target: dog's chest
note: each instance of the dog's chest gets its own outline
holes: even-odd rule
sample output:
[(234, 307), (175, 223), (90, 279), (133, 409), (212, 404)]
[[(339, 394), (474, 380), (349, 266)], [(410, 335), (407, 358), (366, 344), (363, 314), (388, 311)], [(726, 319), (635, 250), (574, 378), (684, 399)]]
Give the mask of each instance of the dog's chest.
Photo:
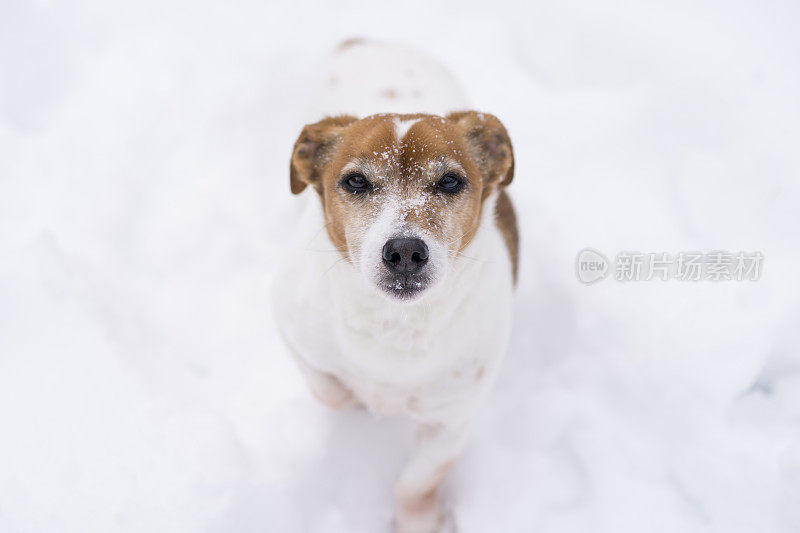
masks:
[[(472, 259), (460, 264), (447, 283), (423, 305), (408, 307), (388, 304), (382, 297), (363, 289), (364, 282), (353, 268), (333, 254), (319, 253), (330, 247), (319, 221), (312, 218), (305, 233), (300, 231), (302, 245), (293, 252), (279, 277), (273, 294), (279, 327), (295, 354), (316, 370), (336, 376), (372, 411), (379, 414), (406, 414), (421, 420), (454, 419), (466, 412), (490, 385), (506, 346), (510, 325), (511, 267), (501, 236), (492, 223), (479, 231), (468, 254)], [(317, 243), (309, 235), (316, 235)]]
[(338, 324), (334, 333), (338, 346), (335, 374), (374, 412), (380, 414), (406, 414), (419, 417), (454, 417), (448, 411), (456, 405), (461, 409), (478, 396), (478, 392), (487, 387), (495, 371), (502, 338), (496, 335), (503, 328), (490, 317), (484, 317), (473, 300), (466, 298), (450, 308), (434, 306), (428, 310), (403, 316), (374, 310), (362, 314), (354, 313)]

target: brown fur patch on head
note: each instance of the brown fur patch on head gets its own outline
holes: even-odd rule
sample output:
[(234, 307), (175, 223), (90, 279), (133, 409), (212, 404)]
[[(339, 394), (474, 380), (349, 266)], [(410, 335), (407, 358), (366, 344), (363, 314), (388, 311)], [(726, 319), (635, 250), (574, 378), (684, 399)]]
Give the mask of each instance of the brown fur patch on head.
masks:
[[(322, 198), (329, 237), (344, 256), (349, 258), (360, 250), (366, 229), (387, 209), (398, 209), (401, 226), (418, 230), (444, 244), (452, 258), (470, 243), (479, 226), (483, 201), (494, 191), (510, 183), (513, 176), (513, 153), (509, 137), (501, 123), (492, 115), (468, 111), (450, 114), (446, 117), (420, 114), (412, 115), (381, 114), (358, 120), (352, 117), (333, 117), (305, 127), (296, 144), (292, 160), (291, 186), (294, 193), (300, 192), (310, 183)], [(366, 178), (370, 187), (367, 192), (355, 194), (342, 184), (354, 173)], [(454, 194), (443, 192), (438, 183), (447, 174), (457, 175), (464, 187)]]

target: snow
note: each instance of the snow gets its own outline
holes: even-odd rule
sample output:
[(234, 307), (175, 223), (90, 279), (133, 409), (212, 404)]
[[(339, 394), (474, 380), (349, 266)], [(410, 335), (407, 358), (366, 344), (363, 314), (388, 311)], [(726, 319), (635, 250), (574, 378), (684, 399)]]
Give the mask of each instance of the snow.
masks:
[[(312, 399), (277, 335), (268, 306), (270, 278), (295, 219), (287, 172), (290, 149), (303, 124), (315, 120), (314, 99), (331, 51), (343, 39), (357, 35), (412, 43), (440, 59), (459, 79), (474, 107), (501, 117), (515, 143), (516, 176), (510, 190), (520, 218), (522, 258), (512, 346), (494, 392), (478, 415), (467, 449), (444, 490), (462, 532), (787, 532), (800, 530), (800, 295), (797, 248), (800, 123), (799, 6), (794, 2), (637, 5), (575, 1), (546, 4), (408, 3), (380, 6), (371, 3), (271, 5), (251, 0), (225, 3), (44, 1), (5, 0), (0, 15), (0, 532), (369, 532), (389, 530), (392, 484), (412, 441), (404, 421), (328, 411)], [(587, 287), (574, 276), (575, 256), (585, 246), (604, 252), (762, 251), (764, 273), (758, 282), (602, 282)]]

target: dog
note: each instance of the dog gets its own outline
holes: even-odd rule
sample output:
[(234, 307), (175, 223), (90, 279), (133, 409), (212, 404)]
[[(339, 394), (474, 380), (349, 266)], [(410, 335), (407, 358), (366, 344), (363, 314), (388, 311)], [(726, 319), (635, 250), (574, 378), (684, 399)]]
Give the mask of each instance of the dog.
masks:
[[(398, 47), (351, 41), (340, 49), (328, 87), (360, 105), (374, 96), (369, 105), (418, 111), (329, 116), (304, 127), (293, 147), (290, 165), (290, 189), (307, 203), (296, 224), (296, 243), (288, 250), (273, 289), (274, 309), (280, 331), (317, 399), (336, 409), (360, 405), (378, 415), (405, 415), (417, 423), (415, 449), (396, 482), (395, 532), (426, 533), (449, 531), (454, 525), (439, 503), (438, 487), (465, 444), (469, 419), (493, 382), (508, 345), (512, 316), (512, 296), (517, 274), (518, 237), (515, 214), (506, 189), (513, 179), (514, 159), (510, 136), (495, 115), (473, 111), (436, 112), (449, 101), (461, 105), (453, 81), (435, 61)], [(425, 100), (426, 89), (435, 92), (435, 98)]]

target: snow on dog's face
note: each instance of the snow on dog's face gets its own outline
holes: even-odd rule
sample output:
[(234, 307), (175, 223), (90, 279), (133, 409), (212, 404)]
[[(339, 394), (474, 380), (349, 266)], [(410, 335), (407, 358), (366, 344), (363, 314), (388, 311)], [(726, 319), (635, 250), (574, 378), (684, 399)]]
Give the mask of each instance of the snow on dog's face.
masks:
[(431, 115), (375, 115), (359, 120), (348, 116), (328, 118), (305, 127), (295, 145), (291, 162), (291, 188), (295, 195), (311, 184), (321, 197), (327, 230), (331, 240), (346, 259), (361, 272), (366, 282), (395, 300), (408, 301), (416, 299), (444, 279), (458, 255), (470, 242), (478, 229), (483, 201), (496, 187), (507, 185), (513, 177), (513, 158), (511, 144), (505, 129), (494, 116), (475, 112), (459, 112), (443, 117)]

